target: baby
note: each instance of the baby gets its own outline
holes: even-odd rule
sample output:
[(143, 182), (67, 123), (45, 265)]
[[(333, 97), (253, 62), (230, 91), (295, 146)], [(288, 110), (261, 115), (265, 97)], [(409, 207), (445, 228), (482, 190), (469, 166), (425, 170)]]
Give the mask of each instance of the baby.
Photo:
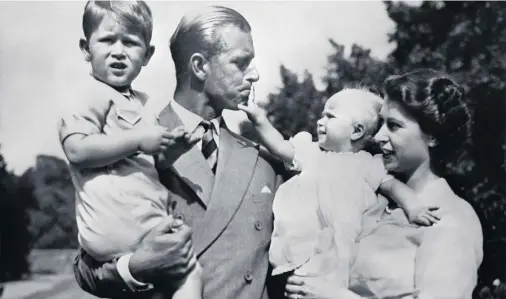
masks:
[(270, 250), (270, 261), (273, 266), (273, 276), (297, 270), (300, 275), (316, 276), (335, 275), (335, 279), (344, 287), (348, 287), (348, 273), (355, 241), (361, 230), (362, 213), (377, 202), (376, 190), (395, 201), (406, 213), (411, 221), (423, 225), (430, 225), (439, 220), (434, 212), (438, 207), (425, 207), (420, 205), (413, 191), (403, 183), (388, 174), (383, 164), (381, 155), (374, 156), (364, 150), (372, 142), (372, 138), (379, 127), (379, 114), (382, 104), (382, 98), (364, 89), (345, 89), (328, 99), (325, 105), (322, 117), (317, 124), (318, 142), (313, 142), (310, 134), (306, 132), (299, 133), (288, 141), (270, 124), (264, 111), (255, 104), (253, 95), (248, 102), (248, 106), (241, 105), (240, 109), (246, 112), (264, 146), (293, 170), (301, 172), (281, 185), (276, 194), (273, 206), (274, 218), (274, 228)]

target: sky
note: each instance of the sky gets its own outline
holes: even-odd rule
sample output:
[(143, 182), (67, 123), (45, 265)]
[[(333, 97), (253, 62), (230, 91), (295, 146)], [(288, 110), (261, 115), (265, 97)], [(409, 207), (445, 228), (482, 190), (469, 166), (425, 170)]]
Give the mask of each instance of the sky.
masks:
[[(56, 2), (51, 2), (0, 2), (0, 151), (7, 163), (7, 168), (19, 174), (34, 165), (37, 154), (47, 154), (65, 158), (58, 141), (56, 125), (59, 117), (73, 103), (73, 95), (82, 91), (81, 83), (89, 73), (89, 67), (82, 57), (78, 44), (82, 31), (81, 24), (84, 1)], [(180, 19), (187, 11), (204, 5), (219, 4), (234, 8), (244, 15), (251, 25), (256, 57), (253, 61), (260, 74), (260, 80), (255, 87), (257, 98), (261, 100), (271, 92), (276, 92), (280, 86), (279, 68), (281, 64), (301, 75), (306, 70), (312, 73), (317, 87), (323, 87), (320, 78), (324, 76), (327, 57), (331, 52), (328, 37), (349, 48), (354, 42), (371, 49), (373, 57), (383, 59), (395, 46), (388, 43), (387, 33), (394, 31), (394, 24), (388, 17), (383, 3), (378, 1), (329, 2), (251, 1), (218, 2), (172, 1), (148, 1), (153, 13), (154, 27), (152, 43), (156, 48), (154, 56), (134, 83), (134, 88), (148, 92), (152, 98), (152, 104), (161, 109), (172, 97), (175, 86), (174, 66), (169, 52), (168, 41)], [(229, 125), (234, 129), (233, 123), (245, 116), (241, 112), (225, 114)]]

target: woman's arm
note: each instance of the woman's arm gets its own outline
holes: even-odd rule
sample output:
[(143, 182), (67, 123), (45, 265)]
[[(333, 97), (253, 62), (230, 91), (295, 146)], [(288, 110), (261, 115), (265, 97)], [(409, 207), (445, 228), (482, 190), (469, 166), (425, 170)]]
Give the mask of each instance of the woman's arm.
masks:
[(477, 283), (477, 272), (483, 257), (483, 239), (480, 222), (471, 207), (466, 202), (456, 204), (453, 211), (442, 216), (438, 224), (427, 228), (416, 255), (415, 286), (419, 293), (419, 298), (443, 299), (472, 299), (472, 293)]

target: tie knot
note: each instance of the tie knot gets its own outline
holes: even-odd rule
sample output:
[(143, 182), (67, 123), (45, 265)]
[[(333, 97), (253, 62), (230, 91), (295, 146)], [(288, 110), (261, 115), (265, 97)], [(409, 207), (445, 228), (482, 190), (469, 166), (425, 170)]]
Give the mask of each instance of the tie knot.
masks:
[(205, 130), (206, 131), (208, 131), (210, 128), (211, 130), (212, 124), (211, 122), (206, 120), (202, 120), (200, 124)]

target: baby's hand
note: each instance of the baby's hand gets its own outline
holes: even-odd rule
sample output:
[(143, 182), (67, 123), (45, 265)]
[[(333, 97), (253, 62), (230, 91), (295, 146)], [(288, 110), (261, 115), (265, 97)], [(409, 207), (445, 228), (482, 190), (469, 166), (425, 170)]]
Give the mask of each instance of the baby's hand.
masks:
[(436, 212), (439, 210), (439, 207), (433, 206), (414, 206), (409, 209), (406, 213), (410, 222), (420, 225), (425, 226), (430, 226), (438, 222), (440, 219)]
[(251, 89), (247, 104), (247, 106), (245, 105), (240, 104), (239, 103), (238, 108), (246, 113), (250, 121), (254, 123), (258, 123), (258, 122), (263, 120), (264, 118), (267, 119), (266, 112), (266, 111), (259, 107), (255, 101), (255, 93), (254, 88), (252, 85)]

